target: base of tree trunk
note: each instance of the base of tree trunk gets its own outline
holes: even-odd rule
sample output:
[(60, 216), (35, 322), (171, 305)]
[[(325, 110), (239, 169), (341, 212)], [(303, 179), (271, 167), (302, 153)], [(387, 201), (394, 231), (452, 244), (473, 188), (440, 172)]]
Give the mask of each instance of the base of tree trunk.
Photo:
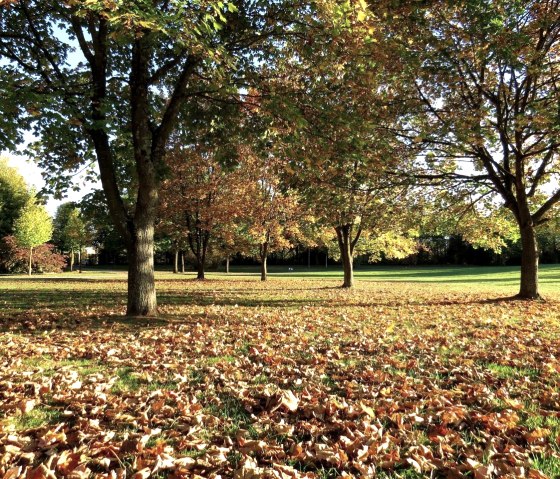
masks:
[(539, 301), (545, 301), (545, 300), (539, 293), (535, 294), (529, 294), (521, 293), (521, 292), (514, 296), (513, 295), (513, 299), (520, 300), (525, 300), (532, 301), (530, 300)]

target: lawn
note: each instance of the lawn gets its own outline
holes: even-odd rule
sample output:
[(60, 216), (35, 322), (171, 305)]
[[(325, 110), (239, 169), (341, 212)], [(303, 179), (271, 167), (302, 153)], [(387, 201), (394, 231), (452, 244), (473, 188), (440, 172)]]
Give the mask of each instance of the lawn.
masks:
[(206, 282), (193, 281), (193, 275), (157, 274), (161, 315), (158, 319), (128, 320), (122, 317), (127, 296), (124, 272), (91, 272), (31, 277), (0, 277), (0, 477), (143, 478), (151, 477), (322, 478), (349, 477), (410, 478), (560, 477), (560, 266), (543, 267), (541, 279), (545, 302), (507, 301), (517, 291), (517, 268), (371, 268), (359, 270), (354, 291), (340, 290), (340, 270), (274, 269), (269, 282), (261, 283), (253, 271), (241, 270), (229, 276), (213, 273)]

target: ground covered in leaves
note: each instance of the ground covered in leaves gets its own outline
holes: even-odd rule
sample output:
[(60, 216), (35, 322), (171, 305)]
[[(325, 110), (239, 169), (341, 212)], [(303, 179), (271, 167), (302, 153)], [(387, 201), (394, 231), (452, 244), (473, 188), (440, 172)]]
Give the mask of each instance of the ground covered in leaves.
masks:
[(338, 280), (273, 278), (263, 285), (253, 277), (216, 277), (205, 282), (165, 277), (158, 282), (162, 316), (156, 320), (123, 320), (124, 279), (86, 279), (75, 275), (69, 279), (0, 279), (0, 477), (37, 479), (58, 477), (85, 478), (209, 477), (214, 478), (334, 478), (338, 477), (423, 478), (560, 477), (560, 292), (547, 294), (547, 302), (506, 301), (498, 289), (408, 283), (358, 282), (355, 292), (340, 290)]

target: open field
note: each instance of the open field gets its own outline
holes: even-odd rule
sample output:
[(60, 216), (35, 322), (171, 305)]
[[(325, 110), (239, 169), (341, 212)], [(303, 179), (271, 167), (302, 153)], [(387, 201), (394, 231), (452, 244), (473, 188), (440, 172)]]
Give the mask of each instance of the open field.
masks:
[(274, 269), (267, 284), (247, 270), (232, 275), (210, 274), (207, 282), (196, 282), (191, 275), (157, 274), (161, 318), (134, 320), (122, 318), (126, 299), (125, 272), (91, 272), (30, 277), (0, 277), (0, 477), (114, 477), (228, 477), (247, 478), (336, 477), (427, 478), (560, 477), (560, 266), (545, 266), (540, 277), (546, 303), (503, 300), (517, 291), (518, 268), (375, 268), (356, 271), (357, 285), (354, 291), (339, 290), (340, 271)]

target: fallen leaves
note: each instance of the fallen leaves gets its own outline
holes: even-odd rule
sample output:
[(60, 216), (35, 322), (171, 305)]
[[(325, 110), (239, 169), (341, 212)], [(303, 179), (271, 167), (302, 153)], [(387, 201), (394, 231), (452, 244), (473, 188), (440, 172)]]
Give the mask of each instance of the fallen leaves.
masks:
[[(113, 317), (123, 285), (94, 284), (105, 296), (86, 313), (64, 307), (0, 314), (0, 420), (0, 478), (82, 478), (119, 479), (219, 477), (254, 478), (406, 477), (549, 478), (560, 464), (557, 451), (560, 434), (560, 396), (557, 389), (560, 367), (559, 303), (485, 302), (479, 297), (402, 285), (361, 284), (353, 293), (325, 287), (329, 282), (299, 281), (272, 281), (265, 285), (247, 280), (202, 283), (164, 282), (160, 285), (165, 319), (140, 324)], [(166, 294), (180, 298), (166, 306)]]

